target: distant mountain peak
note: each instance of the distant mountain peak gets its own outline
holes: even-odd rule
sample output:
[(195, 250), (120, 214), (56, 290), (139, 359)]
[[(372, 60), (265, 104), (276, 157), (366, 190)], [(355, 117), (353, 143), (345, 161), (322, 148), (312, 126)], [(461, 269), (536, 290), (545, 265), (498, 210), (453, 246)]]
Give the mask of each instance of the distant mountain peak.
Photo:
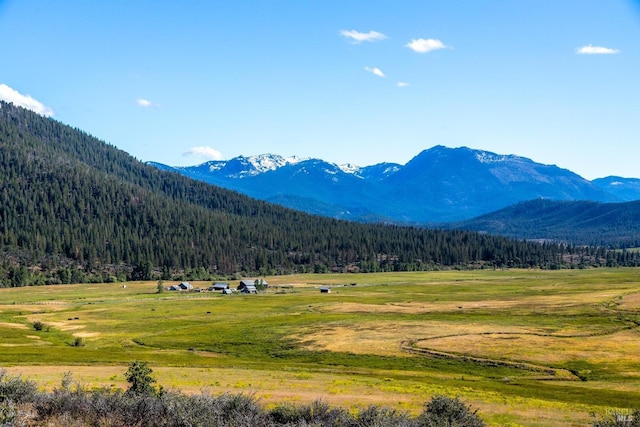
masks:
[(436, 145), (434, 147), (424, 150), (417, 156), (414, 158), (428, 157), (430, 160), (434, 157), (441, 157), (448, 158), (452, 156), (460, 157), (468, 159), (474, 159), (483, 164), (500, 163), (510, 161), (518, 161), (531, 162), (531, 160), (524, 157), (511, 154), (499, 154), (489, 151), (471, 148), (464, 146), (452, 148), (441, 145)]
[(299, 163), (301, 161), (305, 160), (296, 156), (286, 157), (274, 154), (267, 154), (263, 154), (246, 157), (247, 161), (254, 167), (257, 173), (263, 173), (269, 171), (275, 170), (286, 165)]
[(230, 178), (243, 178), (255, 176), (268, 172), (274, 171), (282, 167), (299, 163), (306, 160), (296, 156), (284, 157), (280, 155), (271, 154), (266, 154), (247, 156), (238, 156), (229, 160), (219, 160), (209, 161), (197, 166), (191, 167), (177, 167), (176, 169), (183, 171), (194, 170), (198, 170), (202, 173), (219, 173)]

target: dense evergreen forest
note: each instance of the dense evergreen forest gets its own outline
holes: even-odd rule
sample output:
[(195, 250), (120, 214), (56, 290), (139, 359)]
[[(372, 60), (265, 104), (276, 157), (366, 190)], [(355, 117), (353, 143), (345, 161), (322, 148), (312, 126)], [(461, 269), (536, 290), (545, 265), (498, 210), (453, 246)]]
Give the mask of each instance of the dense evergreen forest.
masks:
[(621, 203), (602, 203), (590, 201), (558, 201), (546, 199), (538, 199), (520, 203), (498, 211), (490, 213), (474, 219), (451, 225), (452, 228), (481, 231), (493, 234), (530, 239), (551, 239), (555, 241), (564, 241), (576, 244), (607, 247), (621, 249), (640, 247), (640, 200)]
[(313, 216), (251, 199), (239, 194), (148, 166), (124, 152), (81, 131), (2, 101), (0, 105), (0, 286), (14, 286), (136, 279), (203, 279), (233, 275), (264, 275), (300, 272), (425, 270), (441, 268), (520, 267), (557, 268), (596, 265), (639, 265), (639, 254), (623, 254), (602, 249), (548, 243), (538, 244), (464, 231), (447, 231), (372, 224), (360, 224)]

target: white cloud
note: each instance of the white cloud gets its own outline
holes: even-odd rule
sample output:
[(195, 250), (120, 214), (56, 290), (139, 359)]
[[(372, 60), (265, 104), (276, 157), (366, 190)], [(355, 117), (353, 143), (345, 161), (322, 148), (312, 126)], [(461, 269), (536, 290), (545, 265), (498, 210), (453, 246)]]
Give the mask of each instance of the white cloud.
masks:
[(448, 48), (443, 42), (437, 39), (413, 39), (408, 43), (404, 46), (411, 49), (416, 52), (421, 53), (426, 53), (435, 50), (443, 49)]
[(5, 84), (0, 84), (0, 99), (35, 112), (43, 116), (48, 117), (54, 116), (54, 111), (29, 95), (23, 95)]
[(147, 108), (153, 106), (153, 103), (150, 101), (146, 99), (141, 98), (136, 101), (136, 102), (139, 106)]
[(339, 33), (345, 37), (351, 39), (353, 43), (370, 42), (372, 41), (383, 40), (387, 38), (387, 36), (381, 33), (375, 31), (371, 31), (367, 33), (364, 33), (353, 30), (343, 30)]
[(365, 70), (372, 73), (377, 76), (382, 77), (386, 77), (385, 75), (379, 68), (375, 67), (371, 68), (369, 67), (365, 67)]
[(191, 156), (206, 160), (221, 160), (222, 156), (221, 152), (210, 147), (206, 146), (200, 146), (194, 147), (188, 149), (183, 155), (185, 157)]
[(587, 45), (576, 49), (576, 54), (617, 54), (620, 52), (618, 49), (614, 49), (605, 47), (589, 45)]
[(410, 85), (409, 83), (405, 82), (398, 82), (397, 85), (399, 87), (406, 87)]

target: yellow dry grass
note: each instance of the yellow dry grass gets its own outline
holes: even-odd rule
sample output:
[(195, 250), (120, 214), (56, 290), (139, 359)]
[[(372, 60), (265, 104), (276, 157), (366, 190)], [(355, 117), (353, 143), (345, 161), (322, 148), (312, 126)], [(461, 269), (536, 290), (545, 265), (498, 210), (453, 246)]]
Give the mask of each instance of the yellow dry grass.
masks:
[[(67, 332), (68, 331), (72, 331), (84, 328), (84, 325), (76, 324), (71, 324), (70, 322), (54, 321), (45, 321), (44, 323), (48, 326), (55, 328), (59, 330)], [(28, 316), (29, 320), (33, 319), (34, 320), (40, 320), (42, 317), (32, 316)]]
[(4, 322), (0, 322), (0, 328), (9, 328), (24, 329), (28, 329), (28, 326), (24, 324), (14, 323)]
[[(321, 330), (314, 328), (289, 337), (300, 341), (306, 349), (314, 351), (323, 351), (346, 352), (358, 354), (371, 354), (387, 356), (407, 356), (400, 350), (400, 344), (403, 336), (413, 330), (418, 333), (416, 325), (402, 324), (391, 322), (372, 322), (365, 324), (344, 326), (340, 325), (325, 324)], [(398, 327), (404, 327), (402, 335), (398, 334)]]
[(596, 364), (614, 360), (618, 363), (637, 361), (637, 356), (640, 352), (640, 337), (636, 331), (623, 330), (608, 335), (591, 337), (587, 336), (571, 338), (552, 336), (544, 336), (521, 332), (499, 333), (486, 333), (478, 334), (468, 333), (452, 336), (420, 340), (414, 345), (419, 348), (425, 348), (449, 353), (502, 360), (524, 361), (548, 365), (564, 363), (569, 361), (578, 360)]
[(75, 337), (84, 338), (94, 338), (100, 336), (101, 334), (97, 332), (75, 332), (77, 333), (73, 333), (74, 338)]
[(618, 308), (625, 310), (640, 310), (640, 293), (634, 293), (629, 295), (624, 296), (618, 303)]
[[(572, 294), (564, 294), (527, 296), (510, 299), (491, 299), (475, 301), (464, 301), (448, 300), (440, 302), (410, 302), (375, 304), (369, 304), (353, 302), (333, 302), (317, 308), (318, 311), (338, 313), (348, 313), (421, 314), (443, 312), (450, 312), (458, 310), (490, 310), (498, 312), (507, 310), (522, 309), (537, 311), (584, 306), (591, 304), (595, 305), (619, 296), (611, 291), (594, 291), (582, 296), (580, 301), (576, 301), (576, 296)], [(640, 306), (640, 293), (635, 300), (631, 298), (637, 295), (626, 296), (624, 301), (635, 302)]]
[(575, 337), (547, 335), (544, 330), (527, 327), (506, 326), (500, 327), (481, 324), (458, 324), (442, 322), (399, 322), (381, 321), (355, 325), (327, 324), (320, 330), (314, 329), (292, 338), (298, 338), (308, 350), (320, 350), (389, 356), (406, 356), (401, 347), (401, 343), (406, 340), (415, 341), (416, 348), (423, 348), (447, 353), (500, 360), (523, 361), (545, 365), (559, 364), (574, 360), (582, 360), (592, 363), (605, 363), (611, 360), (634, 363), (640, 353), (640, 338), (636, 330), (624, 330), (601, 336), (575, 336)]
[(532, 332), (531, 328), (517, 327), (513, 326), (498, 328), (481, 324), (460, 324), (430, 321), (426, 322), (396, 322), (387, 320), (383, 321), (354, 324), (325, 324), (320, 331), (316, 328), (308, 330), (289, 338), (296, 338), (305, 344), (305, 348), (312, 350), (344, 351), (359, 354), (373, 354), (389, 356), (402, 356), (401, 343), (407, 340), (421, 340), (429, 338), (436, 338), (444, 334), (456, 336), (470, 334), (480, 335), (498, 331), (513, 334), (524, 334)]

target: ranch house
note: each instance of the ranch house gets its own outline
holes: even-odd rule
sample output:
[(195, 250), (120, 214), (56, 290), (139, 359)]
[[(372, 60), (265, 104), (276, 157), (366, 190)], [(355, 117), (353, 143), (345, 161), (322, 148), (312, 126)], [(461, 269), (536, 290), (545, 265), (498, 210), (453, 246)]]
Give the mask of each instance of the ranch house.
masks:
[(239, 285), (237, 288), (237, 290), (243, 293), (257, 293), (257, 289), (255, 285), (255, 281), (253, 280), (241, 280)]

